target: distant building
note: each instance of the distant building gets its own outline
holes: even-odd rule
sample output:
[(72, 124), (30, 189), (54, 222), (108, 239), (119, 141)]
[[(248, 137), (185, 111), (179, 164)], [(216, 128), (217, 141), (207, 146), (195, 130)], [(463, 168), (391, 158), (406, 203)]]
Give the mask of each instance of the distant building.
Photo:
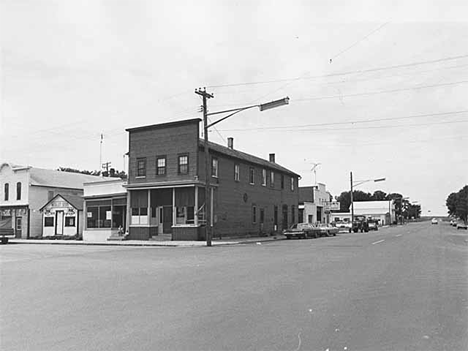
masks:
[(362, 215), (369, 219), (378, 220), (380, 225), (390, 225), (395, 219), (395, 208), (394, 203), (391, 199), (387, 201), (354, 201), (354, 215)]
[(2, 228), (8, 227), (12, 229), (16, 238), (24, 238), (41, 237), (43, 233), (43, 217), (40, 209), (48, 202), (58, 194), (62, 195), (81, 196), (83, 193), (83, 183), (100, 179), (100, 177), (93, 176), (77, 173), (73, 173), (30, 167), (19, 166), (6, 163), (0, 164), (0, 219)]
[[(128, 225), (130, 239), (147, 239), (165, 234), (170, 236), (173, 240), (204, 240), (205, 212), (205, 187), (206, 181), (204, 144), (200, 137), (200, 118), (181, 121), (127, 129), (129, 133), (129, 158), (128, 183), (126, 187), (128, 191)], [(227, 147), (210, 142), (210, 196), (212, 225), (214, 229), (214, 237), (237, 236), (272, 232), (286, 228), (297, 220), (298, 192), (298, 175), (276, 163), (274, 154), (267, 160), (236, 150), (233, 144), (233, 139), (229, 137), (229, 142)]]
[(332, 200), (332, 196), (326, 189), (326, 185), (319, 182), (316, 186), (299, 187), (299, 222), (304, 223), (304, 222), (313, 224), (318, 223), (330, 223), (329, 217)]

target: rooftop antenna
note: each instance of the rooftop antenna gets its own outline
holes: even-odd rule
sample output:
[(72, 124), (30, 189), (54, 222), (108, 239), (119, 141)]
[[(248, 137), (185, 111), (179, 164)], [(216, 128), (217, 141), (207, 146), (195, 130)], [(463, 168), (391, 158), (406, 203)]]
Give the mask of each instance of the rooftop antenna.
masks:
[(317, 180), (316, 171), (318, 166), (322, 164), (320, 163), (312, 163), (313, 167), (312, 166), (311, 171), (313, 171), (315, 176), (315, 185), (317, 185)]

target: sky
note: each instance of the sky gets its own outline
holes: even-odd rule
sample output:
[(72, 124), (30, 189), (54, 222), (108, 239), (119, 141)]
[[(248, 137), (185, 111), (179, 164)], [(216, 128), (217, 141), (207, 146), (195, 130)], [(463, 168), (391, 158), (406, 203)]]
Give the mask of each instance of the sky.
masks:
[[(240, 113), (220, 123), (209, 131), (209, 140), (226, 146), (228, 137), (233, 137), (236, 149), (267, 159), (269, 153), (275, 153), (277, 163), (301, 175), (300, 187), (324, 182), (334, 197), (350, 189), (350, 171), (356, 182), (369, 180), (354, 189), (372, 193), (376, 190), (400, 193), (422, 206), (422, 215), (446, 215), (446, 197), (468, 183), (468, 3), (464, 1), (297, 1), (246, 1), (52, 0), (0, 0), (1, 55), (0, 60), (0, 161), (45, 168), (69, 167), (84, 170), (98, 170), (102, 161), (119, 170), (127, 168), (128, 128), (193, 118), (202, 118), (200, 97), (193, 92), (202, 86), (215, 97), (208, 101), (209, 112), (260, 104), (285, 97), (291, 98), (289, 105), (261, 112), (255, 108)], [(385, 178), (385, 182), (373, 183), (376, 178)]]

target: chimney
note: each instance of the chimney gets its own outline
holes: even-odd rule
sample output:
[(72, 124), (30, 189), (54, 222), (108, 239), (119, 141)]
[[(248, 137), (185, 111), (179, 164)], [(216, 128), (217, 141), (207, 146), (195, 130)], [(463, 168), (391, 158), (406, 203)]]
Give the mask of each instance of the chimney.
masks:
[(275, 155), (274, 153), (270, 153), (269, 156), (269, 161), (273, 163), (275, 163)]
[(233, 149), (233, 139), (234, 138), (230, 137), (228, 139), (228, 147), (229, 149)]

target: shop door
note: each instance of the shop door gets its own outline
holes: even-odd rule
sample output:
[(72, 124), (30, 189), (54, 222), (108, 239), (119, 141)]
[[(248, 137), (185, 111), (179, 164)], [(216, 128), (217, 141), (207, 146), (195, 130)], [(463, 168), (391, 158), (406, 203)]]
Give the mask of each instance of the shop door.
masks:
[(21, 238), (22, 234), (22, 217), (17, 217), (16, 220), (16, 232), (15, 237), (17, 238)]
[(172, 206), (164, 206), (163, 209), (163, 233), (172, 233), (173, 218), (172, 213)]
[(56, 214), (56, 222), (55, 235), (63, 235), (64, 221), (64, 212), (62, 211), (57, 211)]

